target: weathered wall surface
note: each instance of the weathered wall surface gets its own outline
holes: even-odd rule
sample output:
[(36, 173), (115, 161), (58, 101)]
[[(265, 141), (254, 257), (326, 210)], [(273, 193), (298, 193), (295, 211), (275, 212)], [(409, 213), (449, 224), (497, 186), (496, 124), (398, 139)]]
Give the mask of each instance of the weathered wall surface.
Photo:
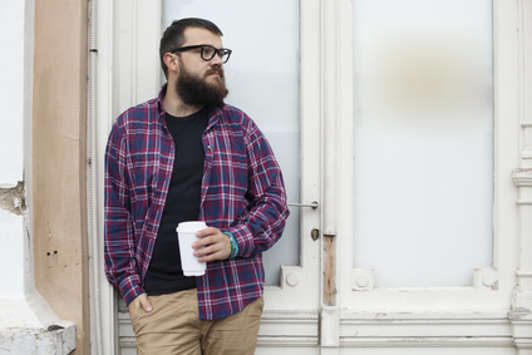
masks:
[(32, 175), (34, 270), (36, 290), (43, 296), (60, 318), (71, 320), (76, 324), (77, 330), (76, 354), (89, 354), (89, 319), (86, 214), (86, 190), (85, 186), (87, 66), (87, 1), (35, 0), (33, 119)]

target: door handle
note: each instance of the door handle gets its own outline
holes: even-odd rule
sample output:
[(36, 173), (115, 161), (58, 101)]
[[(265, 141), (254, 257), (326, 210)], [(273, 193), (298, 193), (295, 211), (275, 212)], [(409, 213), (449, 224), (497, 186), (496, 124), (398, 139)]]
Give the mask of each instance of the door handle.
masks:
[(288, 206), (292, 207), (307, 208), (317, 209), (319, 207), (319, 203), (316, 201), (314, 201), (310, 203), (288, 203)]

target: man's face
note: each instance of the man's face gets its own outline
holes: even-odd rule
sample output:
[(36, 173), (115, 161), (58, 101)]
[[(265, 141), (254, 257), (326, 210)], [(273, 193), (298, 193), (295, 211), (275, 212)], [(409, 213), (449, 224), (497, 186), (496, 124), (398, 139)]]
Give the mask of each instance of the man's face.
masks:
[[(223, 64), (221, 59), (217, 54), (209, 61), (203, 60), (199, 48), (178, 53), (179, 68), (177, 78), (175, 85), (176, 91), (184, 103), (191, 105), (213, 105), (221, 104), (228, 93), (225, 83)], [(184, 31), (185, 42), (181, 47), (206, 44), (218, 48), (222, 48), (222, 44), (221, 37), (203, 28), (189, 27)]]

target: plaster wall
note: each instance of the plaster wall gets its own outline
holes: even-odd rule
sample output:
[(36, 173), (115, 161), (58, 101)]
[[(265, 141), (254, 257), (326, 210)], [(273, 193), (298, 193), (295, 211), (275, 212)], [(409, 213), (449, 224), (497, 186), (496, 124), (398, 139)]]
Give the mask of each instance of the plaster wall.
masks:
[(76, 354), (89, 354), (89, 323), (86, 196), (86, 108), (87, 86), (87, 28), (88, 22), (87, 1), (35, 0), (35, 9), (32, 144), (33, 252), (35, 284), (37, 290), (45, 299), (59, 318), (73, 321), (76, 325)]

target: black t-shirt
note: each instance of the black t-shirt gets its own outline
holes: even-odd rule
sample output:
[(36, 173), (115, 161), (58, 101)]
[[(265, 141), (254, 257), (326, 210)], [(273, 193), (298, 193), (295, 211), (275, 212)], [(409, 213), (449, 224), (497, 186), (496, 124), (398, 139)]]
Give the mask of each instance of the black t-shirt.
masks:
[(175, 157), (170, 185), (151, 261), (144, 280), (144, 288), (148, 295), (156, 295), (165, 294), (196, 287), (195, 277), (187, 277), (183, 275), (181, 264), (176, 228), (179, 222), (197, 220), (199, 215), (201, 187), (201, 183), (203, 175), (204, 153), (202, 141), (202, 136), (208, 121), (208, 109), (204, 108), (191, 115), (183, 117), (177, 117), (166, 114), (166, 122), (175, 144)]

